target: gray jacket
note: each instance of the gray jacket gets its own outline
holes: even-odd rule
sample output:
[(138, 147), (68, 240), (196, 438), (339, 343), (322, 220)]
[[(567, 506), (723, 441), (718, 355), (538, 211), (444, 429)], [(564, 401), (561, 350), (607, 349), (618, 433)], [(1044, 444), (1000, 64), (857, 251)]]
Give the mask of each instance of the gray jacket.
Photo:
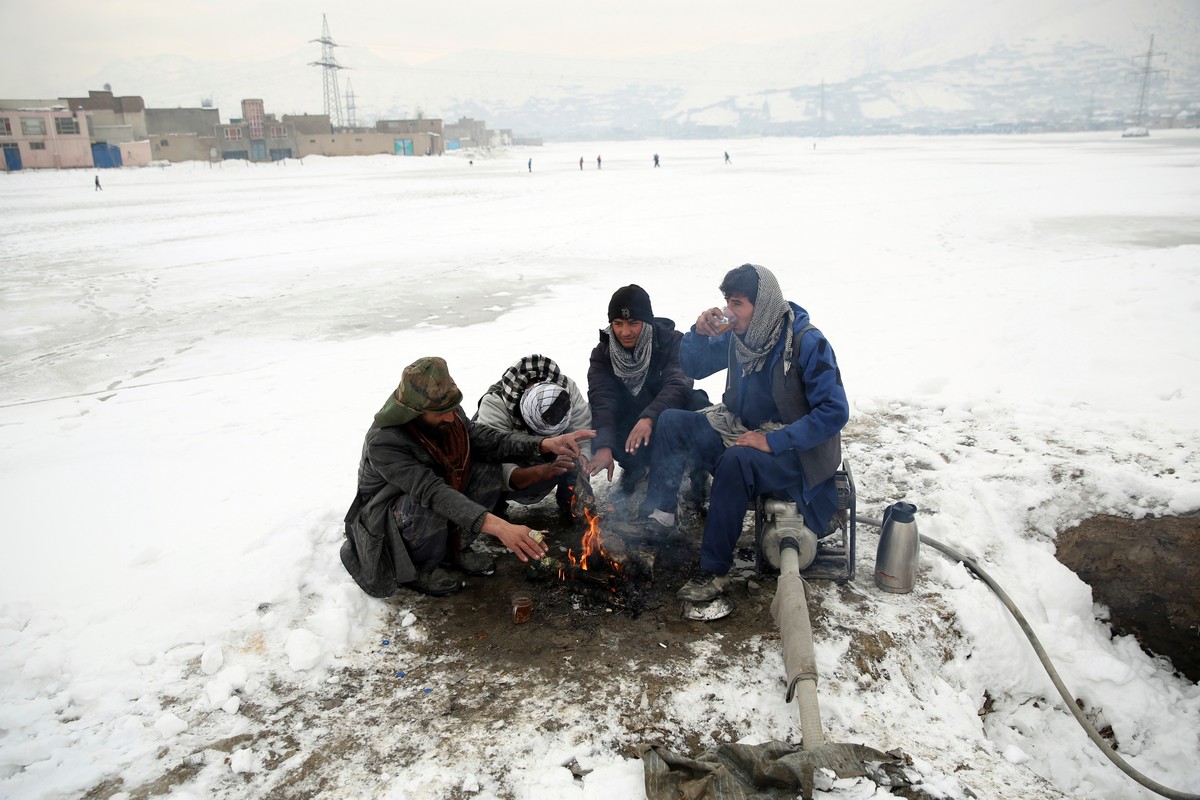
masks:
[[(472, 418), (474, 422), (502, 432), (520, 432), (510, 410), (500, 395), (498, 386), (494, 386), (480, 398), (478, 410)], [(592, 418), (590, 406), (573, 380), (566, 378), (570, 401), (570, 420), (565, 432), (572, 432), (591, 428)], [(532, 459), (522, 460), (518, 463), (505, 463), (502, 467), (505, 489), (511, 489), (510, 480), (511, 473), (519, 466), (529, 466), (542, 462), (541, 456), (535, 455)], [(591, 443), (589, 439), (579, 443), (582, 458), (586, 460), (591, 458)]]
[[(417, 574), (399, 533), (391, 508), (397, 498), (404, 495), (466, 530), (478, 533), (489, 510), (447, 485), (438, 462), (402, 425), (379, 427), (373, 424), (366, 434), (358, 474), (358, 491), (345, 518), (345, 540), (341, 552), (342, 563), (361, 588), (374, 597), (385, 597), (393, 594), (398, 586), (414, 580)], [(538, 456), (542, 437), (500, 431), (468, 421), (460, 408), (456, 411), (468, 427), (472, 462), (500, 462), (512, 459), (531, 460)]]

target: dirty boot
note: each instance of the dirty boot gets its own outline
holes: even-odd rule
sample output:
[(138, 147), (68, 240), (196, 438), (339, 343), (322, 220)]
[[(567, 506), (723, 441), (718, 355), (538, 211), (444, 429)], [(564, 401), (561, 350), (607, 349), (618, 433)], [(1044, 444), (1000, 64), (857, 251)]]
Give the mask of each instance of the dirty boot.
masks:
[(456, 566), (465, 574), (471, 576), (485, 576), (494, 574), (496, 570), (496, 562), (493, 557), (485, 553), (472, 550), (467, 550), (460, 553)]
[(462, 589), (463, 585), (462, 581), (454, 577), (444, 569), (439, 567), (429, 571), (420, 573), (415, 580), (404, 585), (409, 588), (420, 593), (436, 597), (441, 597), (456, 593)]

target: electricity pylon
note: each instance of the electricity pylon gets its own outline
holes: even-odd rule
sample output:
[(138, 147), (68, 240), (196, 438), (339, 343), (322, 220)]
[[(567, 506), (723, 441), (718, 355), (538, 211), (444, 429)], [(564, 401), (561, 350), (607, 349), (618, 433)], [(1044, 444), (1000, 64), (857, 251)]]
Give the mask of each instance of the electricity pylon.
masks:
[(1154, 57), (1167, 55), (1163, 53), (1154, 54), (1154, 35), (1151, 35), (1148, 49), (1146, 53), (1134, 58), (1135, 62), (1139, 60), (1144, 62), (1140, 71), (1141, 79), (1135, 123), (1136, 127), (1145, 127), (1145, 120), (1147, 111), (1149, 82), (1152, 75), (1159, 74), (1165, 74), (1164, 70), (1153, 69), (1152, 62)]
[(332, 50), (337, 46), (331, 37), (326, 17), (323, 14), (323, 29), (321, 38), (310, 42), (319, 42), (322, 46), (321, 60), (316, 62), (310, 62), (310, 65), (323, 67), (324, 109), (334, 129), (342, 127), (343, 123), (337, 75), (338, 71), (343, 68), (338, 62)]

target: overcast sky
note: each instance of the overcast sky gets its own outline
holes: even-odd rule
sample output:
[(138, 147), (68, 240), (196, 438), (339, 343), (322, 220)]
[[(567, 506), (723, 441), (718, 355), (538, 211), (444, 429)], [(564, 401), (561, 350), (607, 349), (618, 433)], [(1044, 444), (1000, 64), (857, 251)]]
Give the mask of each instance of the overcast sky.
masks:
[(297, 0), (291, 2), (247, 0), (106, 0), (100, 3), (81, 0), (4, 0), (0, 28), (0, 96), (18, 97), (38, 92), (64, 93), (84, 90), (83, 81), (116, 60), (176, 55), (199, 61), (249, 61), (274, 58), (304, 49), (316, 61), (320, 50), (309, 42), (321, 35), (322, 13), (327, 15), (332, 38), (347, 50), (338, 50), (344, 63), (356, 47), (413, 65), (463, 50), (482, 49), (614, 58), (657, 55), (727, 43), (750, 44), (851, 27), (903, 6), (927, 5), (931, 0), (819, 0), (607, 0), (600, 2), (457, 0), (453, 3), (401, 3), (364, 0), (343, 4)]

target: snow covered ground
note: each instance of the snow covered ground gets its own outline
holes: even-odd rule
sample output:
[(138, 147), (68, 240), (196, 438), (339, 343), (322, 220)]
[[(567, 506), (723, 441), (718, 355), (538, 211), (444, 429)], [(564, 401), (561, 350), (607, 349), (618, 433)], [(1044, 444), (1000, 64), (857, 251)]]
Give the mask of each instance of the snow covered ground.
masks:
[[(419, 638), (426, 621), (399, 603), (365, 598), (336, 559), (363, 431), (406, 365), (421, 355), (442, 354), (471, 404), (517, 356), (545, 351), (580, 381), (612, 290), (633, 281), (649, 289), (656, 312), (685, 327), (721, 298), (715, 289), (726, 269), (748, 261), (769, 266), (835, 345), (854, 411), (846, 443), (869, 514), (900, 498), (921, 506), (920, 529), (979, 560), (1023, 609), (1073, 692), (1112, 726), (1125, 758), (1173, 789), (1200, 790), (1200, 690), (1139, 650), (1132, 638), (1111, 638), (1088, 588), (1053, 559), (1054, 532), (1098, 513), (1139, 517), (1200, 510), (1200, 271), (1200, 132), (1186, 130), (1127, 141), (1112, 133), (1062, 136), (589, 143), (436, 158), (377, 157), (108, 170), (94, 192), (91, 172), (21, 172), (0, 178), (0, 797), (39, 798), (121, 795), (163, 773), (163, 760), (194, 759), (188, 783), (160, 789), (176, 797), (259, 797), (272, 785), (264, 754), (242, 747), (225, 760), (204, 756), (203, 742), (251, 729), (238, 707), (281, 682), (320, 689), (388, 630)], [(869, 745), (911, 751), (933, 795), (1151, 798), (1099, 756), (1068, 716), (1015, 625), (983, 585), (938, 555), (924, 552), (920, 593), (884, 596), (869, 581), (875, 539), (864, 532), (855, 587), (867, 609), (829, 602), (830, 614), (871, 614), (906, 654), (882, 677), (854, 674), (839, 640), (817, 642), (822, 704), (834, 742), (859, 734)], [(531, 726), (492, 741), (485, 725), (451, 765), (413, 764), (383, 776), (335, 775), (342, 797), (641, 797), (641, 763), (617, 749), (638, 739), (619, 725), (620, 702), (552, 737)], [(763, 691), (711, 703), (713, 641), (700, 641), (669, 702), (683, 721), (702, 714), (738, 721), (744, 742), (799, 736), (778, 686), (782, 660), (758, 654), (717, 675)], [(949, 609), (954, 648), (924, 642), (933, 607)], [(552, 713), (560, 699), (551, 691), (529, 698), (529, 718)], [(875, 786), (849, 781), (821, 797), (871, 797)], [(571, 758), (594, 770), (579, 782), (561, 765)]]

